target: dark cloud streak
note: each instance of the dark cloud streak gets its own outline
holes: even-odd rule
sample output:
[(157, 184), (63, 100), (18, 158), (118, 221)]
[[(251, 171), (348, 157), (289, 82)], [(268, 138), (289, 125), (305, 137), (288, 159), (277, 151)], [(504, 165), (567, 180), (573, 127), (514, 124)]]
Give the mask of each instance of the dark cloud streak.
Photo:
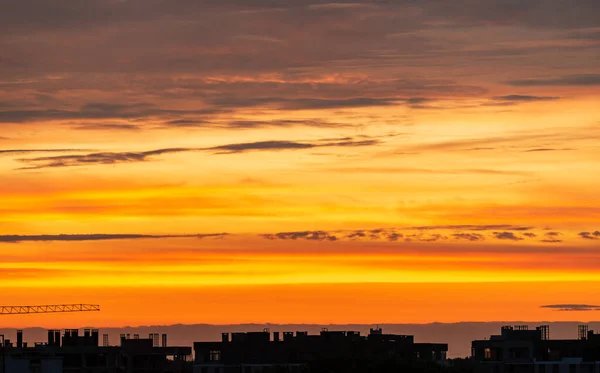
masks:
[(557, 78), (537, 79), (533, 79), (513, 80), (508, 82), (509, 85), (516, 86), (593, 86), (600, 85), (600, 74), (582, 74), (578, 75), (569, 75)]
[(79, 155), (67, 155), (26, 158), (18, 159), (22, 162), (30, 165), (20, 169), (29, 170), (47, 168), (54, 168), (97, 165), (111, 165), (123, 163), (145, 162), (152, 160), (154, 156), (186, 152), (210, 152), (214, 154), (234, 154), (255, 151), (277, 151), (335, 147), (341, 148), (346, 147), (363, 147), (380, 145), (381, 141), (377, 139), (349, 138), (341, 138), (339, 139), (326, 139), (309, 142), (280, 141), (278, 140), (228, 144), (205, 148), (166, 148), (140, 152), (101, 152)]
[(0, 243), (42, 242), (48, 242), (59, 241), (63, 242), (78, 241), (91, 241), (114, 240), (148, 239), (181, 238), (208, 238), (210, 237), (221, 238), (229, 234), (226, 233), (217, 233), (215, 234), (203, 234), (181, 235), (158, 235), (136, 234), (69, 234), (47, 235), (0, 235)]
[(553, 309), (559, 311), (600, 311), (600, 306), (596, 305), (584, 304), (553, 304), (549, 305), (543, 305), (539, 308), (546, 308)]

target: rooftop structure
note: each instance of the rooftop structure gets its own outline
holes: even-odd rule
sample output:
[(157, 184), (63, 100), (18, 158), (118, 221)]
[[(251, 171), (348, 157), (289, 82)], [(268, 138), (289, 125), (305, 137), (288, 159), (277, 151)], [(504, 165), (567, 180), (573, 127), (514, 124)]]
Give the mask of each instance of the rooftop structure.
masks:
[(483, 373), (518, 373), (522, 372), (535, 373), (600, 373), (600, 335), (588, 330), (586, 326), (579, 326), (578, 339), (557, 340), (550, 339), (549, 326), (541, 326), (531, 330), (524, 326), (503, 326), (500, 335), (492, 335), (488, 340), (477, 340), (472, 342), (472, 356), (476, 364), (476, 372)]
[(10, 340), (0, 336), (0, 373), (27, 373), (31, 372), (42, 373), (81, 373), (85, 372), (106, 373), (181, 373), (191, 371), (191, 347), (170, 347), (166, 345), (167, 337), (163, 334), (161, 347), (157, 344), (158, 334), (152, 334), (147, 338), (140, 338), (136, 334), (132, 340), (129, 335), (121, 335), (119, 346), (108, 346), (108, 335), (103, 335), (101, 347), (99, 343), (99, 331), (95, 329), (85, 329), (81, 336), (78, 329), (66, 329), (63, 334), (58, 330), (48, 330), (48, 341), (29, 344), (23, 341), (23, 331), (17, 331), (15, 344)]
[(445, 362), (448, 344), (414, 343), (414, 336), (386, 334), (380, 329), (372, 329), (368, 336), (363, 336), (357, 331), (331, 331), (324, 329), (317, 335), (310, 335), (304, 331), (271, 333), (267, 330), (260, 332), (236, 333), (223, 333), (221, 341), (215, 342), (194, 342), (195, 359), (194, 364), (194, 373), (252, 373), (273, 370), (289, 372), (299, 372), (311, 362), (324, 359), (355, 358), (375, 359), (379, 357), (392, 357), (409, 360), (420, 360)]

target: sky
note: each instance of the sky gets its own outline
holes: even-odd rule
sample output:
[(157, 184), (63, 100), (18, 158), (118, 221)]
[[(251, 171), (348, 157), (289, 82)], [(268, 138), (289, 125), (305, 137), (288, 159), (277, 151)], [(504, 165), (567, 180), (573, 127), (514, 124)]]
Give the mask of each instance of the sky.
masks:
[(182, 323), (411, 323), (516, 320), (594, 320), (600, 315), (600, 172), (600, 68), (600, 3), (596, 0), (462, 0), (329, 1), (306, 0), (0, 0), (0, 266), (2, 305), (73, 303), (101, 304), (102, 312), (64, 315), (1, 316), (0, 326), (111, 326)]

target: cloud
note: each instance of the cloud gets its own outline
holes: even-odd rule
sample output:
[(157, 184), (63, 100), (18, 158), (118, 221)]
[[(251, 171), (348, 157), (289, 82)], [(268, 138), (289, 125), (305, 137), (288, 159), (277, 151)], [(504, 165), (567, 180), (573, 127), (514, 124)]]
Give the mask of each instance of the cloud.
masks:
[(305, 98), (291, 99), (271, 97), (265, 97), (263, 98), (229, 98), (212, 100), (211, 103), (219, 107), (228, 107), (233, 108), (263, 106), (267, 106), (274, 105), (275, 108), (283, 110), (309, 110), (332, 109), (368, 107), (397, 105), (403, 100), (400, 98), (383, 98), (357, 97), (342, 99), (329, 99)]
[(196, 150), (189, 148), (167, 148), (141, 152), (109, 152), (93, 153), (81, 155), (69, 155), (53, 156), (30, 158), (23, 158), (18, 160), (31, 165), (20, 169), (25, 170), (79, 166), (100, 165), (109, 165), (121, 163), (143, 162), (149, 160), (154, 156), (173, 153), (186, 152)]
[(380, 145), (381, 141), (377, 139), (370, 139), (345, 137), (336, 139), (323, 139), (310, 142), (299, 142), (278, 140), (228, 144), (206, 148), (166, 148), (140, 152), (101, 152), (79, 155), (67, 155), (26, 158), (19, 159), (19, 161), (32, 165), (21, 168), (22, 170), (97, 165), (110, 165), (122, 163), (144, 162), (150, 160), (155, 156), (185, 152), (210, 152), (216, 154), (232, 154), (253, 151), (270, 151), (297, 150), (330, 147), (359, 147)]
[(366, 232), (361, 230), (362, 231), (357, 231), (353, 232), (346, 236), (346, 238), (353, 240), (364, 238), (368, 236)]
[(97, 123), (93, 124), (82, 124), (71, 128), (78, 130), (130, 130), (128, 131), (135, 130), (140, 130), (141, 128), (140, 126), (132, 124), (105, 123)]
[(493, 232), (493, 236), (497, 239), (502, 240), (507, 240), (518, 241), (523, 240), (523, 238), (515, 235), (513, 232)]
[(436, 242), (442, 240), (447, 240), (448, 238), (447, 236), (440, 234), (434, 233), (436, 234), (426, 235), (420, 235), (422, 234), (416, 235), (409, 235), (409, 240), (415, 240), (423, 242)]
[(444, 235), (435, 233), (436, 234), (429, 234), (427, 235), (420, 233), (416, 234), (409, 234), (405, 235), (404, 241), (407, 242), (416, 242), (414, 241), (423, 242), (435, 242), (445, 240), (449, 239), (448, 238), (448, 237)]
[[(54, 121), (77, 120), (112, 120), (116, 119), (133, 120), (152, 118), (196, 116), (199, 115), (210, 115), (224, 112), (222, 109), (214, 108), (209, 108), (194, 110), (165, 109), (151, 103), (117, 104), (102, 102), (94, 102), (80, 106), (77, 110), (51, 109), (5, 110), (0, 112), (0, 123), (12, 123), (35, 122)], [(83, 125), (81, 127), (89, 126), (91, 128), (101, 129), (102, 123), (97, 124)], [(106, 124), (109, 130), (112, 129), (110, 124)], [(119, 128), (123, 125), (117, 125)]]
[(511, 103), (521, 103), (547, 101), (555, 101), (561, 99), (560, 97), (546, 96), (519, 95), (507, 95), (503, 96), (499, 96), (493, 97), (493, 100)]
[(480, 234), (468, 233), (455, 233), (457, 234), (452, 234), (452, 235), (455, 239), (473, 241), (481, 241), (486, 240), (484, 236)]
[(260, 120), (237, 120), (227, 121), (223, 126), (227, 128), (237, 128), (250, 129), (257, 128), (280, 127), (285, 127), (302, 126), (324, 128), (333, 127), (337, 128), (346, 127), (352, 127), (352, 125), (341, 123), (330, 122), (317, 119), (306, 119), (304, 120), (272, 120), (268, 121)]
[(513, 80), (508, 82), (509, 85), (516, 86), (593, 86), (600, 85), (600, 74), (581, 74), (577, 75), (569, 75), (557, 78), (541, 79), (535, 79)]
[(530, 232), (525, 232), (527, 233), (523, 233), (523, 235), (530, 238), (534, 238), (538, 236), (534, 233)]
[(282, 232), (274, 234), (266, 234), (260, 235), (264, 238), (271, 240), (297, 240), (322, 241), (337, 241), (338, 237), (325, 231), (301, 231), (297, 232)]
[(532, 176), (532, 172), (507, 170), (481, 169), (434, 169), (422, 168), (400, 167), (338, 167), (336, 168), (329, 168), (328, 170), (339, 172), (370, 173), (393, 174), (393, 173), (402, 174), (441, 174), (454, 175), (471, 174), (496, 175)]
[(392, 242), (398, 241), (406, 236), (403, 233), (397, 232), (397, 230), (393, 228), (388, 229), (355, 230), (346, 234), (343, 238), (349, 239), (354, 241), (359, 240), (365, 239), (370, 241), (373, 240), (384, 240)]
[(428, 230), (443, 229), (466, 230), (478, 231), (495, 230), (506, 230), (525, 231), (529, 230), (534, 229), (534, 227), (526, 226), (519, 226), (504, 224), (498, 225), (442, 225), (422, 226), (418, 226), (412, 227), (409, 229), (420, 230)]
[(581, 232), (578, 234), (581, 238), (586, 239), (595, 240), (599, 240), (600, 238), (600, 231), (594, 231), (592, 232)]
[(571, 151), (575, 149), (569, 148), (534, 148), (532, 149), (525, 150), (522, 152), (541, 152), (560, 151)]
[(540, 242), (549, 243), (560, 243), (564, 241), (558, 238), (563, 235), (561, 232), (553, 231), (549, 231), (551, 232), (547, 232), (543, 235), (547, 238), (540, 240)]
[(69, 234), (47, 235), (0, 235), (0, 243), (9, 243), (32, 242), (46, 241), (50, 242), (55, 241), (90, 241), (113, 240), (146, 239), (182, 238), (206, 238), (210, 237), (221, 238), (229, 234), (226, 233), (216, 233), (214, 234), (203, 234), (181, 235), (158, 235), (136, 234)]
[(0, 155), (18, 155), (36, 153), (60, 153), (73, 152), (77, 152), (86, 151), (83, 149), (3, 149), (5, 150), (0, 149)]
[(209, 122), (200, 120), (188, 119), (179, 119), (177, 120), (173, 120), (166, 122), (167, 127), (168, 126), (179, 127), (202, 127), (206, 125), (206, 124), (211, 122)]
[(400, 233), (391, 233), (387, 235), (387, 239), (390, 241), (396, 241), (400, 239), (404, 238), (404, 235)]
[(290, 141), (259, 141), (261, 142), (240, 143), (223, 145), (209, 148), (220, 153), (238, 153), (250, 151), (269, 150), (284, 150), (307, 149), (316, 147), (317, 145), (309, 143), (302, 143)]
[(549, 305), (544, 305), (539, 307), (544, 308), (554, 309), (558, 311), (600, 311), (600, 306), (596, 305), (582, 304), (553, 304)]

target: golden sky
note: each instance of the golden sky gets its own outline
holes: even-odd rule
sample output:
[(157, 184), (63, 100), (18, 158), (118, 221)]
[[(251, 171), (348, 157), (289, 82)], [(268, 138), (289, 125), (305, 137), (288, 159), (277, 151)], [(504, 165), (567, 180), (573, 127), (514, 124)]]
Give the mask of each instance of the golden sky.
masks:
[(460, 7), (448, 1), (404, 1), (130, 0), (0, 2), (0, 274), (2, 278), (1, 304), (99, 303), (104, 312), (91, 314), (2, 317), (0, 325), (68, 326), (69, 322), (110, 326), (150, 323), (333, 322), (338, 323), (594, 319), (597, 311), (564, 312), (559, 305), (592, 305), (600, 294), (600, 137), (599, 2), (588, 0), (570, 2), (470, 0)]

